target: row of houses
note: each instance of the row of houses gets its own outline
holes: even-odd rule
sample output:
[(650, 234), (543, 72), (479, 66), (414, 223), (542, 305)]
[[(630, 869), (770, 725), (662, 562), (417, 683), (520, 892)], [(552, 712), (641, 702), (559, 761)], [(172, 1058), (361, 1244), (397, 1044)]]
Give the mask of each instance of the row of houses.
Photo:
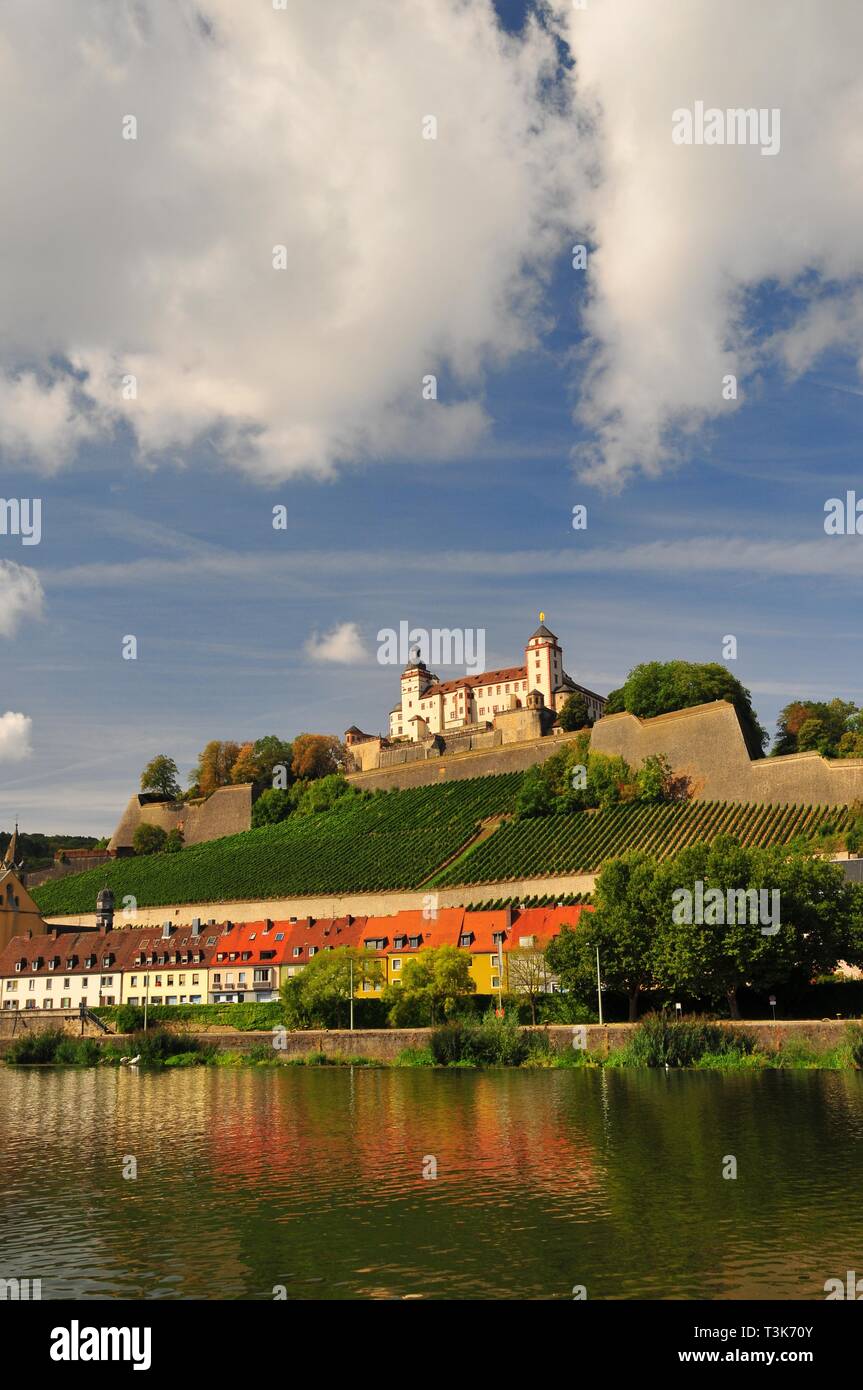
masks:
[[(60, 925), (17, 936), (0, 953), (0, 998), (3, 1010), (75, 1010), (127, 1003), (142, 1006), (271, 1001), (278, 998), (281, 985), (319, 953), (349, 946), (360, 953), (355, 980), (356, 996), (378, 996), (385, 985), (399, 984), (408, 961), (426, 949), (447, 945), (466, 951), (477, 994), (490, 994), (525, 987), (521, 974), (564, 924), (575, 926), (584, 906), (480, 911), (445, 907), (429, 918), (420, 911), (405, 911), (389, 916), (275, 920), (238, 923), (194, 920), (185, 926), (167, 922), (161, 927), (113, 927), (113, 911), (101, 912), (97, 929), (65, 931)], [(365, 959), (376, 961), (375, 969), (363, 970)]]

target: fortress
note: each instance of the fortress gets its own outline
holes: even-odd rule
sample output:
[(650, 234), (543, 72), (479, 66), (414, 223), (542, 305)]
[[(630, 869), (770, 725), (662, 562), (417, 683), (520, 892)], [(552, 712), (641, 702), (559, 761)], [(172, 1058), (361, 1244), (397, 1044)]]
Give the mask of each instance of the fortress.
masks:
[(540, 613), (540, 625), (527, 641), (523, 664), (441, 682), (416, 652), (400, 676), (400, 699), (390, 712), (388, 736), (368, 735), (353, 725), (344, 736), (356, 772), (365, 772), (462, 752), (477, 751), (544, 738), (552, 731), (557, 715), (571, 695), (583, 696), (591, 720), (602, 718), (606, 698), (575, 682), (564, 670), (562, 649), (555, 634), (546, 627)]

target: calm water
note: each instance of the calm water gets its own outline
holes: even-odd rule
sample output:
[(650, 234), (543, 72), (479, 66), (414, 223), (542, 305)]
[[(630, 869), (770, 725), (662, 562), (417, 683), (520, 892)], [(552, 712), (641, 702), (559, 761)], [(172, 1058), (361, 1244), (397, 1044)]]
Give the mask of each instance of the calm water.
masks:
[[(683, 1073), (351, 1071), (347, 1070), (195, 1071), (158, 1074), (0, 1069), (0, 1276), (42, 1277), (44, 1298), (271, 1298), (274, 1285), (285, 1284), (289, 1298), (571, 1298), (573, 1285), (585, 1284), (589, 1298), (823, 1298), (824, 1279), (863, 1267), (863, 1210), (857, 1196), (863, 1152), (863, 1076), (859, 1073), (772, 1073), (760, 1076)], [(738, 1159), (737, 1181), (721, 1178), (724, 1155)], [(137, 1158), (137, 1180), (121, 1176), (126, 1154)], [(422, 1177), (426, 1156), (437, 1159), (437, 1179)]]

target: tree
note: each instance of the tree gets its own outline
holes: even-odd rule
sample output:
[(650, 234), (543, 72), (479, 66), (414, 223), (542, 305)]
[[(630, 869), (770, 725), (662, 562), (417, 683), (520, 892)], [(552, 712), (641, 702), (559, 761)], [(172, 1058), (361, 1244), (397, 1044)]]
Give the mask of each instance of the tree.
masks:
[(192, 774), (192, 779), (199, 789), (200, 795), (209, 796), (220, 787), (227, 785), (230, 781), (231, 771), (239, 755), (240, 747), (236, 742), (212, 740), (206, 746), (200, 756), (199, 762)]
[(527, 997), (530, 1008), (532, 1025), (537, 1023), (537, 1002), (549, 993), (552, 979), (552, 974), (544, 951), (536, 948), (517, 948), (506, 953), (507, 982), (510, 991)]
[(143, 855), (158, 853), (164, 850), (167, 839), (167, 833), (162, 827), (145, 822), (141, 822), (137, 827), (133, 835), (133, 848), (136, 854)]
[(720, 663), (695, 663), (676, 660), (667, 662), (651, 662), (638, 665), (630, 672), (619, 691), (612, 692), (606, 707), (606, 714), (625, 710), (643, 719), (715, 700), (726, 700), (734, 705), (750, 755), (755, 758), (761, 758), (768, 736), (759, 723), (751, 702), (750, 692)]
[(321, 951), (314, 955), (298, 974), (288, 978), (282, 986), (281, 996), (289, 1026), (304, 1028), (348, 1026), (352, 977), (355, 996), (363, 983), (380, 984), (382, 976), (382, 962), (365, 950), (349, 947)]
[(263, 825), (274, 824), (284, 820), (293, 812), (293, 800), (287, 791), (272, 788), (265, 791), (253, 802), (251, 821), (252, 827), (256, 828)]
[(177, 765), (175, 761), (163, 753), (154, 757), (145, 767), (140, 778), (140, 788), (142, 792), (155, 792), (160, 794), (167, 800), (179, 800), (182, 796)]
[[(860, 953), (861, 897), (855, 886), (848, 883), (838, 865), (783, 846), (768, 848), (744, 847), (730, 837), (720, 837), (710, 845), (691, 845), (661, 867), (658, 888), (669, 926), (661, 936), (659, 969), (664, 985), (726, 1000), (732, 1018), (740, 1018), (738, 990), (744, 985), (760, 991), (790, 983), (808, 984), (816, 975), (832, 971), (840, 959), (854, 960)], [(701, 914), (679, 912), (681, 889), (693, 895), (700, 882)]]
[(174, 827), (167, 834), (164, 845), (164, 851), (170, 853), (174, 853), (183, 849), (184, 845), (184, 838), (182, 830), (178, 827)]
[(284, 786), (275, 789), (284, 790), (294, 778), (291, 769), (293, 757), (292, 743), (281, 740), (275, 734), (259, 738), (253, 745), (254, 764), (257, 770), (257, 780), (274, 784), (275, 768), (284, 768)]
[(298, 782), (292, 789), (291, 798), (295, 803), (297, 813), (301, 815), (317, 814), (331, 810), (335, 804), (344, 798), (357, 799), (359, 794), (346, 780), (341, 774), (330, 774), (303, 786)]
[(291, 769), (296, 779), (311, 780), (342, 771), (345, 765), (345, 750), (340, 740), (335, 735), (309, 734), (301, 734), (293, 741)]
[(593, 724), (585, 697), (577, 692), (567, 698), (559, 712), (558, 719), (561, 728), (567, 732), (576, 731), (589, 726)]
[(245, 784), (255, 782), (258, 778), (258, 769), (253, 750), (253, 743), (245, 742), (240, 748), (236, 759), (231, 767), (230, 780), (232, 784)]
[(781, 710), (777, 722), (777, 731), (772, 752), (774, 756), (806, 751), (817, 751), (827, 757), (847, 757), (860, 756), (859, 748), (863, 745), (861, 714), (852, 703), (835, 698), (828, 702), (801, 700), (792, 701)]
[(607, 862), (598, 876), (593, 896), (596, 910), (581, 912), (577, 928), (564, 926), (545, 951), (549, 967), (559, 978), (562, 987), (586, 1001), (593, 998), (596, 985), (596, 952), (599, 947), (601, 979), (606, 986), (626, 993), (629, 1001), (629, 1020), (636, 1021), (638, 1014), (639, 994), (657, 984), (657, 957), (666, 922), (664, 907), (656, 892), (657, 864), (648, 855), (633, 854), (624, 858)]
[(475, 991), (475, 983), (470, 974), (470, 958), (467, 952), (453, 946), (423, 949), (418, 955), (406, 959), (400, 984), (387, 986), (383, 996), (391, 1027), (409, 1026), (421, 1020), (433, 1026), (442, 1018), (451, 1018), (465, 997)]
[(554, 797), (541, 765), (536, 765), (525, 771), (515, 803), (515, 817), (520, 820), (550, 814), (554, 807)]

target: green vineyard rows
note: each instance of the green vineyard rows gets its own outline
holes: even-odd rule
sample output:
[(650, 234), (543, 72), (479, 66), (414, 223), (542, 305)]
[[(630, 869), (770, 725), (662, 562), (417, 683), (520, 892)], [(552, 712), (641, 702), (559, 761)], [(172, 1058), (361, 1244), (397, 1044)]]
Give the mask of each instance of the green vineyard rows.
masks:
[(639, 849), (662, 858), (698, 841), (711, 841), (721, 834), (732, 835), (746, 845), (764, 846), (787, 843), (798, 837), (816, 836), (819, 831), (841, 831), (850, 821), (846, 807), (782, 806), (724, 802), (692, 802), (680, 805), (650, 805), (624, 804), (602, 811), (543, 817), (507, 823), (430, 881), (436, 886), (489, 883), (522, 878), (592, 872), (606, 860)]
[(96, 895), (105, 882), (113, 889), (119, 911), (124, 897), (132, 895), (139, 906), (265, 899), (299, 895), (381, 891), (414, 888), (455, 854), (478, 829), (482, 819), (512, 811), (523, 775), (518, 772), (380, 794), (365, 800), (348, 800), (324, 814), (301, 817), (184, 849), (180, 853), (124, 858), (81, 874), (48, 881), (32, 891), (43, 914), (94, 912)]

